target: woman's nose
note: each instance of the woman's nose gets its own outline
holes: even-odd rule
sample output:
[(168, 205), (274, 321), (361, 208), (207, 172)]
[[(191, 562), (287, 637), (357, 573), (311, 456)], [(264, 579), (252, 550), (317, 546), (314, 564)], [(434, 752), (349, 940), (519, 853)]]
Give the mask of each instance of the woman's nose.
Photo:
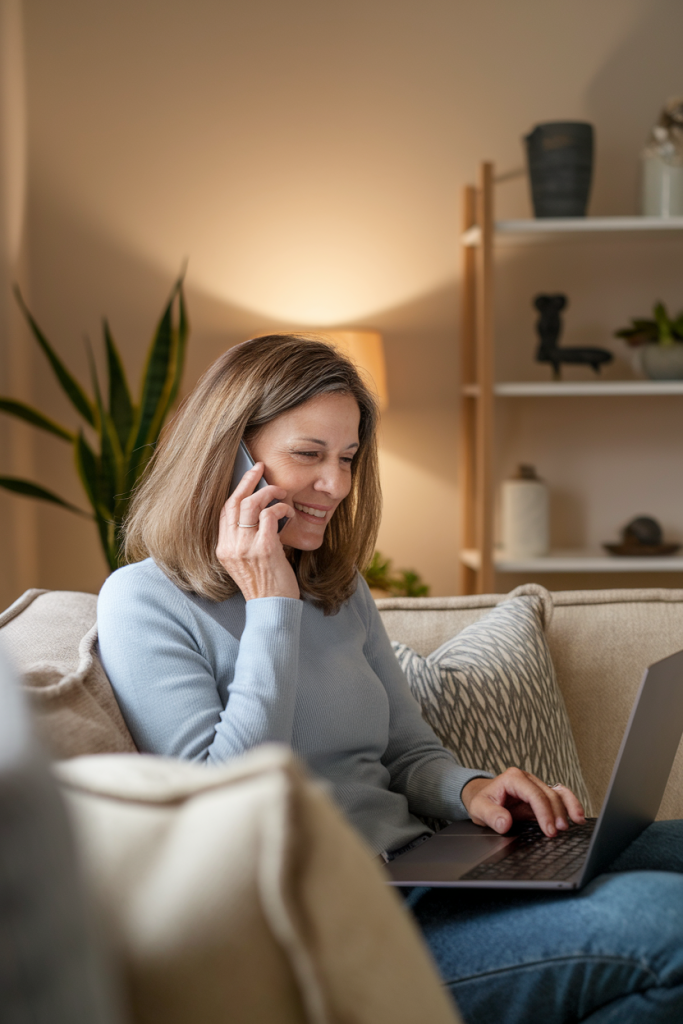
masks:
[(325, 493), (335, 498), (342, 497), (347, 493), (350, 483), (348, 471), (344, 471), (340, 466), (334, 466), (330, 465), (322, 467), (319, 475), (314, 485), (314, 489)]

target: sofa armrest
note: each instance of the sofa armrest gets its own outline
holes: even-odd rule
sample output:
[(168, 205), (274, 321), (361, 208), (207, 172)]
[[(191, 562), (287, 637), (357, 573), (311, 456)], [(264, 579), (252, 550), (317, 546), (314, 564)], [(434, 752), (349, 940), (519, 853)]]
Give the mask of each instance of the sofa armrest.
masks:
[(144, 755), (95, 756), (60, 763), (55, 770), (73, 817), (87, 873), (124, 965), (136, 1023), (223, 1024), (227, 1018), (245, 1024), (324, 1024), (410, 1024), (423, 1019), (437, 1024), (459, 1020), (410, 918), (385, 880), (383, 870), (316, 784), (310, 781), (284, 747), (262, 747), (221, 767), (211, 768)]

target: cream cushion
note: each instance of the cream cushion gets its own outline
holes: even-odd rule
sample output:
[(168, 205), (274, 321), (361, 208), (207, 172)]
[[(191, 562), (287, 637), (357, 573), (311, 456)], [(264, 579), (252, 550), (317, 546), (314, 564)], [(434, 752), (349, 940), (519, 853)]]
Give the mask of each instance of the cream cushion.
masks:
[(0, 615), (0, 637), (6, 650), (23, 679), (39, 736), (51, 755), (58, 759), (97, 753), (135, 752), (136, 748), (124, 721), (97, 652), (96, 596), (87, 593), (34, 590), (28, 591)]
[[(639, 683), (646, 666), (683, 648), (683, 590), (651, 588), (553, 592), (554, 615), (546, 637), (571, 724), (584, 777), (595, 813), (600, 809)], [(443, 598), (394, 598), (377, 601), (390, 638), (402, 642), (425, 656), (504, 599), (504, 594)], [(683, 818), (683, 742), (681, 743), (660, 809), (658, 818)]]
[(247, 1024), (411, 1024), (422, 1019), (433, 1024), (452, 1024), (459, 1019), (411, 919), (384, 878), (382, 867), (347, 825), (319, 787), (311, 782), (286, 749), (269, 745), (215, 769), (146, 755), (85, 757), (61, 763), (54, 768), (75, 827), (85, 871), (124, 970), (134, 1024), (225, 1024), (226, 1020)]
[(479, 767), (497, 775), (513, 764), (550, 783), (561, 781), (577, 795), (588, 815), (591, 809), (568, 716), (557, 681), (545, 634), (552, 620), (553, 604), (550, 593), (535, 583), (519, 587), (476, 622), (468, 625), (425, 658), (395, 640), (392, 645), (423, 715), (441, 741), (463, 764)]

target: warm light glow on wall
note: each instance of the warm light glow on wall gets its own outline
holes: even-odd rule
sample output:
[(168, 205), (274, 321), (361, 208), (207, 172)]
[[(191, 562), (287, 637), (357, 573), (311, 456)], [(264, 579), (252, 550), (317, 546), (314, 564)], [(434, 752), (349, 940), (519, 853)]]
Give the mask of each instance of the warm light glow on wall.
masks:
[(380, 410), (384, 411), (388, 405), (388, 396), (386, 366), (382, 336), (378, 330), (325, 330), (315, 332), (329, 340), (355, 363), (367, 378), (369, 378), (378, 397)]

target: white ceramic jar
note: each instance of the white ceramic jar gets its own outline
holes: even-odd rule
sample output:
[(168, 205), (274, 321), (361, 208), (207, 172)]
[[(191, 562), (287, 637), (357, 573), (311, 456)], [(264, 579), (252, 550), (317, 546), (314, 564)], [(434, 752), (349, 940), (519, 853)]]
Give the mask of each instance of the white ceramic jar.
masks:
[(503, 482), (501, 490), (501, 524), (503, 555), (507, 558), (517, 559), (539, 557), (547, 554), (549, 549), (549, 494), (547, 484), (537, 476), (534, 467), (526, 465), (520, 465), (516, 476)]
[(670, 217), (683, 215), (683, 164), (674, 157), (667, 159), (653, 151), (646, 151), (642, 163), (642, 213), (646, 216)]

